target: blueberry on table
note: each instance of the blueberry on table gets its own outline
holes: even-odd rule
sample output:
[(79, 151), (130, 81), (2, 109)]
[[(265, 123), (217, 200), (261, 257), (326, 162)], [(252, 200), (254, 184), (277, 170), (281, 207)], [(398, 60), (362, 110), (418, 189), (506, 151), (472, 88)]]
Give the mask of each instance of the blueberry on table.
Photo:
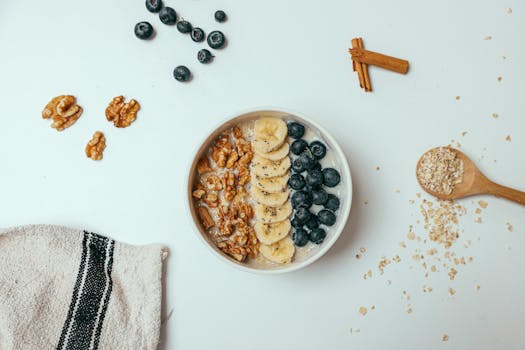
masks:
[(338, 197), (332, 194), (328, 194), (328, 198), (325, 204), (324, 205), (325, 208), (330, 210), (334, 212), (339, 209), (340, 205), (340, 201)]
[(182, 21), (177, 22), (177, 30), (181, 33), (186, 34), (191, 32), (192, 30), (192, 26), (190, 22), (184, 20), (180, 20)]
[(297, 173), (298, 174), (292, 174), (289, 179), (288, 182), (289, 187), (295, 190), (300, 190), (304, 188), (306, 184), (306, 182), (303, 176), (302, 175)]
[(182, 66), (177, 66), (174, 70), (173, 74), (175, 79), (180, 82), (185, 82), (189, 81), (191, 77), (191, 73), (189, 69), (185, 66), (181, 65)]
[(162, 0), (146, 0), (145, 3), (146, 7), (149, 12), (155, 13), (159, 12), (162, 8), (163, 5)]
[(219, 10), (215, 12), (214, 17), (217, 22), (222, 22), (226, 21), (227, 17), (225, 12), (221, 10)]
[(143, 21), (136, 24), (134, 30), (136, 37), (143, 40), (149, 39), (152, 35), (154, 31), (152, 25), (148, 22)]
[(300, 208), (298, 207), (310, 208), (313, 202), (310, 193), (309, 193), (305, 191), (297, 191), (292, 195), (291, 200), (292, 207), (295, 209)]
[(321, 228), (315, 228), (317, 229), (313, 229), (309, 234), (309, 240), (316, 244), (321, 244), (324, 240), (326, 237), (326, 232)]
[(219, 49), (223, 47), (225, 43), (225, 37), (223, 33), (219, 31), (213, 31), (208, 35), (207, 42), (210, 47), (214, 49)]
[(291, 164), (292, 170), (296, 173), (301, 173), (305, 171), (306, 170), (303, 165), (300, 159), (301, 158), (295, 158), (292, 162), (292, 166)]
[(323, 175), (322, 171), (318, 170), (311, 170), (307, 172), (306, 181), (308, 185), (309, 186), (314, 189), (320, 187), (323, 183)]
[(294, 216), (294, 218), (292, 218), (291, 223), (292, 227), (297, 228), (302, 228), (304, 225), (304, 223), (300, 221), (297, 217)]
[(303, 166), (306, 170), (309, 170), (313, 168), (316, 162), (309, 150), (305, 150), (299, 157), (299, 158)]
[(196, 27), (191, 30), (191, 39), (195, 42), (199, 42), (203, 41), (205, 37), (205, 33), (204, 32), (201, 28)]
[(338, 185), (340, 182), (340, 175), (338, 171), (332, 168), (325, 168), (323, 171), (323, 182), (326, 186), (330, 187), (334, 187)]
[(313, 215), (311, 215), (311, 217), (306, 222), (306, 226), (311, 230), (319, 228), (320, 224), (320, 222), (317, 216)]
[(293, 142), (292, 143), (290, 146), (290, 150), (293, 154), (298, 155), (299, 155), (306, 149), (308, 145), (306, 141), (302, 139), (298, 139)]
[(320, 211), (319, 212), (317, 215), (321, 223), (327, 226), (331, 226), (335, 224), (336, 220), (336, 216), (332, 211), (325, 209), (324, 209)]
[(308, 209), (303, 207), (298, 207), (295, 213), (295, 218), (304, 224), (305, 223), (310, 219), (312, 215)]
[(302, 124), (295, 122), (291, 122), (287, 124), (288, 128), (288, 136), (295, 139), (299, 139), (303, 136), (305, 132), (305, 128)]
[(309, 146), (310, 150), (315, 158), (318, 160), (319, 160), (325, 157), (326, 153), (326, 147), (322, 142), (318, 141), (313, 141)]
[(298, 228), (293, 231), (292, 235), (292, 239), (295, 245), (299, 247), (303, 247), (304, 246), (308, 243), (309, 239), (309, 236), (305, 229)]
[(159, 18), (161, 22), (167, 25), (172, 25), (176, 23), (177, 19), (177, 14), (175, 10), (173, 8), (169, 7), (165, 7), (160, 10), (159, 14)]
[(198, 61), (204, 64), (207, 63), (209, 63), (212, 59), (214, 57), (209, 50), (205, 49), (202, 49), (198, 51), (198, 56), (197, 54)]
[(312, 196), (313, 204), (320, 205), (325, 205), (327, 202), (329, 198), (329, 194), (323, 189), (320, 188), (312, 191)]

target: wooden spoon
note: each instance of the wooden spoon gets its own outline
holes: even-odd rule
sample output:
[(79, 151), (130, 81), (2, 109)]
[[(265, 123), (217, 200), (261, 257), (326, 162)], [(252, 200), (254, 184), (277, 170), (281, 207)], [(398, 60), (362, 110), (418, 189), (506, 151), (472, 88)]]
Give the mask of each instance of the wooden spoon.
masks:
[(523, 205), (525, 205), (525, 192), (520, 191), (500, 185), (488, 179), (465, 154), (458, 150), (451, 147), (445, 147), (456, 154), (458, 158), (462, 160), (464, 164), (464, 170), (462, 182), (456, 185), (450, 194), (444, 194), (435, 192), (425, 188), (417, 176), (418, 169), (420, 168), (423, 156), (419, 159), (416, 170), (416, 178), (423, 189), (428, 193), (440, 199), (448, 200), (461, 198), (474, 195), (483, 194), (491, 194), (497, 197), (502, 197)]

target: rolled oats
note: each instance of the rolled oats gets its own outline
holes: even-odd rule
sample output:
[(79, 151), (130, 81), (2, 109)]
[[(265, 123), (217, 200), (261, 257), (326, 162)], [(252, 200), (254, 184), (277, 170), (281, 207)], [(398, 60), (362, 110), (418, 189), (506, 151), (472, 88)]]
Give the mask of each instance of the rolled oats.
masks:
[(463, 179), (464, 165), (463, 160), (459, 159), (456, 153), (446, 147), (439, 147), (426, 152), (422, 157), (417, 170), (417, 176), (422, 186), (432, 192), (450, 195), (457, 184), (461, 183)]

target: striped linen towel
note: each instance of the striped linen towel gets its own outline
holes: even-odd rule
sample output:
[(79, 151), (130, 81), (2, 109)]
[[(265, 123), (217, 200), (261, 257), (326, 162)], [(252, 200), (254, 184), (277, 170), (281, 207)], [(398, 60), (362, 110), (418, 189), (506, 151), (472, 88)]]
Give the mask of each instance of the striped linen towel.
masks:
[(126, 349), (156, 349), (159, 341), (162, 291), (162, 265), (168, 251), (160, 245), (134, 246), (123, 244), (98, 234), (63, 227), (46, 225), (33, 225), (0, 230), (0, 350), (49, 349), (67, 350)]

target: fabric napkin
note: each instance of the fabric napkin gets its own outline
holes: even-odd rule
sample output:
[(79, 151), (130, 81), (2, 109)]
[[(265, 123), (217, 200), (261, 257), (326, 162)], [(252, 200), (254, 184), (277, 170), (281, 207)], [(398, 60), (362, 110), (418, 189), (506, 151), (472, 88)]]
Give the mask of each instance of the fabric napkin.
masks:
[(67, 350), (126, 349), (157, 349), (161, 321), (162, 277), (162, 265), (168, 251), (159, 245), (135, 246), (124, 244), (94, 233), (52, 225), (34, 225), (0, 230), (0, 350), (49, 349)]

